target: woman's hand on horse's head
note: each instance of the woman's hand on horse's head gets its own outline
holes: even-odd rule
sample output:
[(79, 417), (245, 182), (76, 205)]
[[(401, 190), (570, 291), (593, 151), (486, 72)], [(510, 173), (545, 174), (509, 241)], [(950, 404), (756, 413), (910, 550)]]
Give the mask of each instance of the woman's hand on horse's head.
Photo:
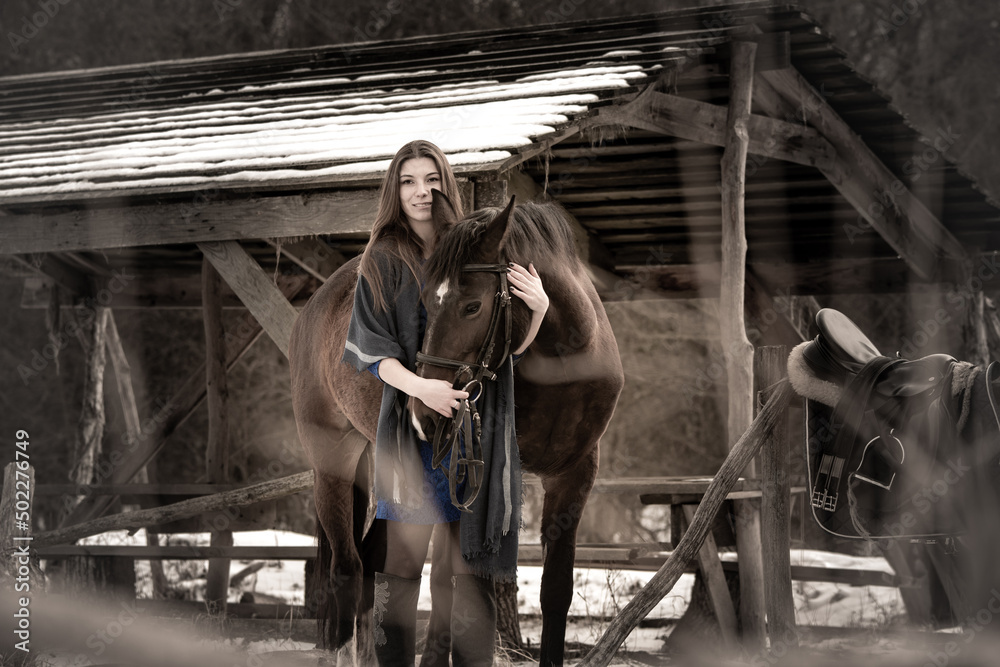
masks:
[(451, 417), (454, 409), (458, 408), (460, 400), (468, 398), (470, 394), (465, 391), (454, 389), (448, 381), (439, 379), (421, 378), (423, 380), (415, 396), (420, 400), (430, 409), (446, 417)]
[(549, 305), (549, 299), (543, 288), (541, 280), (533, 264), (529, 264), (527, 269), (515, 263), (511, 263), (508, 278), (511, 284), (511, 293), (521, 299), (533, 313), (545, 314)]

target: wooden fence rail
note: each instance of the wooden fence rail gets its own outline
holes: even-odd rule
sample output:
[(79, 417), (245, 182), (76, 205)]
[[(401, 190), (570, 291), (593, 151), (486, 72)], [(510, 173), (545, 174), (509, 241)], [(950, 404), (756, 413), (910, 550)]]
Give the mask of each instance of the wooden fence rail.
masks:
[(606, 667), (618, 649), (635, 627), (673, 587), (701, 547), (726, 496), (747, 464), (756, 454), (779, 419), (783, 418), (791, 395), (791, 389), (786, 380), (776, 386), (767, 403), (732, 449), (710, 485), (687, 531), (670, 557), (648, 583), (628, 604), (610, 624), (597, 643), (581, 663), (579, 667)]
[(221, 512), (229, 508), (238, 507), (280, 498), (312, 487), (315, 474), (311, 470), (238, 489), (203, 497), (186, 500), (160, 507), (123, 513), (99, 518), (79, 524), (37, 534), (33, 542), (34, 548), (74, 542), (79, 539), (109, 531), (126, 529), (131, 531), (162, 524), (210, 512)]

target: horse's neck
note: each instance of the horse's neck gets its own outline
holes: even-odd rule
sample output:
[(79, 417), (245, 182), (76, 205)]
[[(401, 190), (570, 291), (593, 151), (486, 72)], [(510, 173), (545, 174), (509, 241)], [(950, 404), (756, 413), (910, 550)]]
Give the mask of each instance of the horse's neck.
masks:
[(547, 356), (564, 356), (581, 352), (588, 348), (598, 331), (598, 318), (593, 300), (578, 277), (568, 271), (564, 271), (543, 277), (543, 283), (550, 300), (549, 308), (532, 346), (534, 350)]

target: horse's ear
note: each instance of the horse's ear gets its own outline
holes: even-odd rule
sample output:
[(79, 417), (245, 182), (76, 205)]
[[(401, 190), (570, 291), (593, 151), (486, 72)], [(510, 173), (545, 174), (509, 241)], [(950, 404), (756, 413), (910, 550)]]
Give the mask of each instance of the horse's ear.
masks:
[(440, 230), (457, 222), (458, 220), (454, 207), (447, 196), (439, 190), (433, 188), (432, 193), (432, 219), (436, 229)]
[(506, 232), (515, 201), (515, 197), (512, 195), (506, 208), (500, 213), (489, 223), (480, 243), (483, 247), (490, 248), (499, 248)]

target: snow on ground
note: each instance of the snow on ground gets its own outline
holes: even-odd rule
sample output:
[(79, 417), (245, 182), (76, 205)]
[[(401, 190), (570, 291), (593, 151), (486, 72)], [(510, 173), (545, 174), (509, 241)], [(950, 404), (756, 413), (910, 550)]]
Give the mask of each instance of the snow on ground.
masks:
[[(855, 627), (882, 627), (904, 612), (898, 589), (887, 587), (861, 587), (819, 582), (794, 582), (796, 620), (800, 625)], [(579, 568), (575, 572), (574, 598), (570, 610), (567, 643), (594, 644), (600, 637), (608, 622), (653, 576), (652, 572)], [(304, 561), (269, 561), (242, 590), (232, 592), (231, 599), (236, 602), (243, 589), (294, 604), (304, 604)], [(622, 646), (627, 651), (661, 652), (664, 638), (670, 633), (669, 620), (680, 618), (686, 608), (694, 580), (693, 575), (683, 575), (670, 593), (657, 605), (647, 618), (666, 620), (665, 627), (637, 628)], [(539, 596), (541, 567), (523, 566), (518, 573), (518, 599), (523, 638), (531, 645), (539, 645), (541, 632)], [(810, 550), (792, 550), (791, 563), (801, 565), (892, 571), (883, 558), (864, 558)], [(236, 546), (311, 546), (316, 543), (312, 536), (280, 531), (258, 531), (234, 534)], [(266, 653), (276, 651), (309, 651), (314, 645), (285, 639), (273, 639), (266, 641), (229, 640), (226, 644), (251, 653)], [(131, 537), (123, 532), (96, 536), (83, 542), (94, 544), (145, 544), (145, 534), (140, 531)], [(170, 544), (208, 545), (208, 534), (170, 535)], [(424, 571), (419, 609), (430, 610), (429, 564)], [(139, 561), (137, 575), (144, 588), (139, 595), (149, 595), (148, 563)], [(874, 643), (871, 650), (891, 652), (896, 645)], [(248, 565), (249, 561), (233, 561), (231, 568), (233, 575)], [(208, 562), (188, 563), (194, 576)], [(735, 553), (723, 553), (722, 559), (735, 560)]]

